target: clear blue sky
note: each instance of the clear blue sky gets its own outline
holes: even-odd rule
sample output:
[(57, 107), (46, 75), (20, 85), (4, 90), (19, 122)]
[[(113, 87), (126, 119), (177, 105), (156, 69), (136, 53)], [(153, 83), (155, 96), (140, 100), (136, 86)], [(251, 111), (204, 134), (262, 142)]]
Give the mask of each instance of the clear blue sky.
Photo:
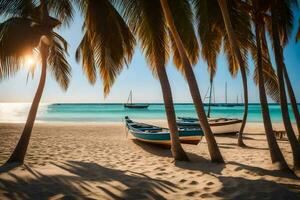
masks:
[[(80, 64), (76, 63), (74, 56), (77, 47), (82, 37), (81, 28), (82, 20), (80, 16), (76, 15), (74, 22), (68, 29), (63, 28), (58, 32), (69, 42), (70, 46), (69, 52), (70, 54), (68, 60), (72, 67), (72, 77), (69, 89), (64, 93), (48, 72), (47, 80), (45, 90), (42, 98), (42, 102), (93, 102), (101, 103), (120, 102), (126, 101), (130, 90), (132, 89), (134, 101), (139, 102), (162, 102), (161, 88), (158, 81), (152, 75), (139, 48), (137, 47), (132, 61), (129, 66), (129, 70), (125, 68), (115, 83), (108, 97), (104, 99), (101, 80), (98, 80), (94, 86), (90, 85), (84, 75)], [(31, 102), (37, 87), (40, 71), (36, 69), (35, 77), (26, 81), (27, 74), (26, 70), (22, 70), (15, 76), (9, 79), (0, 81), (0, 102)], [(240, 77), (240, 73), (234, 80), (229, 74), (225, 57), (222, 53), (218, 59), (218, 70), (215, 79), (215, 88), (216, 102), (224, 102), (224, 93), (225, 81), (228, 85), (228, 102), (236, 102), (237, 96), (241, 97), (243, 91)], [(293, 39), (284, 51), (286, 62), (291, 80), (295, 90), (297, 100), (300, 101), (300, 89), (298, 88), (300, 84), (300, 42), (296, 45)], [(167, 70), (172, 88), (173, 96), (175, 102), (192, 102), (187, 85), (183, 77), (175, 68), (170, 61), (167, 66)], [(201, 59), (194, 70), (202, 96), (204, 96), (209, 85), (209, 83), (206, 63)], [(259, 102), (258, 91), (252, 80), (253, 65), (250, 61), (249, 88), (249, 102)], [(295, 25), (298, 22), (299, 14), (295, 16)], [(294, 37), (296, 30), (293, 30)]]

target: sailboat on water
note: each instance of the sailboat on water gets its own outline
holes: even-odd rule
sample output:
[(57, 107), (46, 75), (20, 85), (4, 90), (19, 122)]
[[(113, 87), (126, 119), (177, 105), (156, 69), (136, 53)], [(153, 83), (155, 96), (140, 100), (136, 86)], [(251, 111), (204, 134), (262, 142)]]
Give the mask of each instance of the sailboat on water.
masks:
[(131, 89), (129, 96), (127, 100), (127, 103), (124, 104), (124, 107), (127, 108), (143, 109), (148, 108), (149, 106), (149, 104), (141, 104), (133, 103), (132, 100), (133, 99), (132, 96), (132, 91)]

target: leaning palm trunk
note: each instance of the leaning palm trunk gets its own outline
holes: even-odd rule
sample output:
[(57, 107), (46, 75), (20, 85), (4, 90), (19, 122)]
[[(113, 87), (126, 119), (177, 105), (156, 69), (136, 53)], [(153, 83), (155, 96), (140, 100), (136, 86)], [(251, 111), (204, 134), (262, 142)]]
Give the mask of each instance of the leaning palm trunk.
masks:
[(289, 96), (291, 104), (295, 118), (296, 123), (298, 132), (298, 140), (300, 143), (300, 116), (296, 100), (294, 92), (289, 77), (285, 64), (283, 62), (283, 71), (284, 79), (286, 83), (287, 89)]
[[(255, 19), (255, 32), (257, 48), (257, 64), (259, 80), (259, 85), (258, 83), (259, 88), (260, 100), (264, 125), (267, 140), (269, 148), (269, 150), (272, 162), (273, 163), (278, 165), (279, 170), (286, 171), (290, 171), (290, 170), (287, 164), (279, 147), (274, 134), (270, 117), (266, 93), (264, 82), (264, 78), (262, 60), (262, 53), (261, 36), (265, 32), (259, 30), (259, 26), (257, 20), (259, 19)], [(265, 36), (262, 36), (263, 40)]]
[(243, 65), (242, 67), (240, 67), (243, 85), (244, 95), (244, 111), (242, 123), (238, 136), (238, 146), (242, 147), (245, 146), (246, 146), (243, 141), (243, 135), (245, 126), (247, 121), (248, 111), (248, 93), (247, 78), (246, 71)]
[(40, 48), (42, 60), (42, 68), (41, 75), (38, 87), (34, 98), (29, 112), (27, 120), (20, 139), (17, 145), (7, 163), (23, 163), (25, 157), (31, 134), (36, 117), (37, 112), (41, 97), (43, 93), (44, 88), (46, 79), (47, 63), (48, 52), (48, 48), (42, 41), (41, 43), (41, 48)]
[(212, 162), (224, 163), (224, 161), (215, 139), (209, 125), (201, 98), (199, 90), (194, 73), (193, 72), (192, 67), (190, 63), (185, 50), (181, 39), (179, 35), (175, 26), (169, 6), (167, 0), (160, 0), (166, 20), (177, 47), (181, 59), (184, 72), (186, 80), (187, 80), (191, 95), (196, 108), (197, 113), (201, 127), (205, 133), (205, 137), (207, 142), (208, 148)]
[(174, 109), (173, 101), (172, 96), (171, 89), (167, 75), (166, 71), (164, 66), (160, 66), (158, 67), (157, 68), (157, 74), (161, 85), (163, 96), (166, 113), (167, 116), (168, 126), (170, 130), (171, 146), (171, 150), (173, 157), (175, 160), (188, 161), (189, 159), (182, 147), (179, 140), (178, 127), (177, 129), (176, 117)]
[(248, 111), (248, 95), (247, 76), (245, 66), (241, 55), (233, 29), (230, 19), (227, 6), (227, 0), (218, 0), (219, 7), (220, 7), (224, 22), (228, 37), (230, 43), (231, 49), (237, 59), (237, 60), (239, 64), (242, 78), (244, 93), (244, 112), (242, 124), (239, 132), (238, 139), (238, 146), (245, 146), (242, 135), (243, 135), (244, 130), (247, 119)]
[(294, 163), (294, 169), (296, 170), (300, 170), (300, 143), (298, 142), (291, 124), (288, 108), (287, 100), (286, 96), (284, 79), (283, 74), (284, 67), (283, 58), (283, 50), (280, 44), (278, 25), (278, 18), (277, 13), (276, 0), (273, 0), (271, 4), (271, 8), (272, 28), (272, 33), (274, 49), (275, 59), (277, 67), (277, 74), (279, 82), (280, 100), (281, 109), (282, 113), (282, 117), (289, 141), (291, 145)]

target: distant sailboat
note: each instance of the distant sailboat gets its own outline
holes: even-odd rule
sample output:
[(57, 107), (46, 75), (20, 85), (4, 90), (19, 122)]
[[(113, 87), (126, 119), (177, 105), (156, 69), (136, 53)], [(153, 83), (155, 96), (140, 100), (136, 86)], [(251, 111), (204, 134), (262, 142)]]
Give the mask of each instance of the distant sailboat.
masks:
[(127, 103), (124, 104), (124, 107), (127, 108), (136, 108), (141, 109), (150, 107), (149, 106), (149, 104), (137, 104), (132, 102), (132, 91), (131, 89), (129, 96), (127, 100)]

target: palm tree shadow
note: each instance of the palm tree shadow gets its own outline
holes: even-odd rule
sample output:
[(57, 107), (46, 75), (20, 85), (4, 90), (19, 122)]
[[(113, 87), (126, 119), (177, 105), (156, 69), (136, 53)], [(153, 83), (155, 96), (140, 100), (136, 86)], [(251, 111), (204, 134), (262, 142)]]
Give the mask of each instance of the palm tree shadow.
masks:
[(223, 143), (218, 143), (221, 148), (223, 146), (224, 148), (224, 145), (228, 146), (232, 146), (233, 148), (231, 149), (237, 148), (250, 149), (265, 150), (270, 150), (267, 148), (263, 148), (250, 146), (246, 144), (244, 145), (246, 146), (240, 147), (236, 145), (238, 144), (234, 143), (230, 143), (222, 142)]
[(10, 164), (5, 163), (4, 165), (0, 166), (0, 175), (2, 173), (9, 172), (9, 171), (14, 169), (22, 165), (21, 163), (8, 163)]
[(104, 199), (165, 199), (161, 193), (173, 193), (177, 189), (176, 185), (168, 181), (151, 178), (143, 174), (138, 173), (107, 168), (98, 164), (78, 161), (69, 161), (65, 163), (55, 164), (54, 165), (67, 173), (52, 175), (43, 174), (30, 168), (25, 165), (25, 169), (29, 172), (33, 178), (21, 178), (10, 172), (7, 173), (14, 179), (0, 179), (1, 183), (4, 187), (6, 191), (2, 193), (9, 199), (16, 199), (16, 197), (23, 199), (47, 199), (59, 196), (60, 199), (90, 199), (95, 196)]
[(134, 144), (138, 146), (145, 151), (151, 154), (161, 157), (167, 157), (171, 158), (172, 156), (169, 146), (158, 145), (150, 144), (138, 141), (139, 140), (132, 140)]
[[(223, 169), (225, 165), (221, 164), (211, 163), (211, 161), (206, 159), (203, 157), (193, 153), (187, 152), (186, 152), (191, 161), (189, 162), (179, 161), (175, 161), (175, 166), (180, 168), (185, 169), (196, 171), (200, 171), (206, 173), (211, 173), (220, 174)], [(164, 157), (172, 158), (172, 155), (170, 149), (162, 148), (157, 147), (159, 146), (143, 143), (138, 141), (134, 141), (134, 143), (140, 147), (145, 151), (152, 154), (157, 156)]]
[(300, 196), (300, 189), (299, 185), (291, 184), (287, 184), (277, 183), (273, 181), (263, 180), (265, 179), (252, 180), (241, 177), (219, 176), (218, 179), (223, 185), (217, 192), (213, 193), (214, 195), (223, 199), (230, 199), (234, 200), (247, 199), (257, 199), (258, 197), (261, 199), (281, 199), (298, 200)]
[(258, 175), (263, 176), (267, 175), (275, 177), (283, 178), (287, 178), (291, 179), (298, 180), (300, 181), (300, 177), (299, 177), (292, 173), (283, 172), (278, 170), (270, 170), (258, 167), (247, 165), (240, 163), (232, 161), (226, 163), (228, 164), (235, 165), (238, 167), (234, 170), (236, 171), (245, 170), (253, 172), (257, 174)]

